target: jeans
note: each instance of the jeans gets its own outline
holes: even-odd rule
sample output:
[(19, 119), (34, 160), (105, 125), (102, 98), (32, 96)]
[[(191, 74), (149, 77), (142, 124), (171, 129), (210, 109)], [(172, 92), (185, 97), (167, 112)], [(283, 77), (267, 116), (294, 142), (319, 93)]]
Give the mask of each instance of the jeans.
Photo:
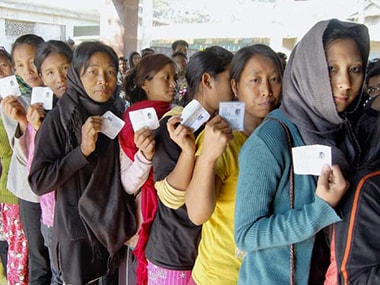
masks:
[(48, 248), (50, 260), (50, 266), (52, 274), (51, 285), (62, 285), (63, 283), (62, 278), (61, 280), (61, 275), (55, 265), (52, 261), (52, 244), (53, 228), (41, 223), (41, 231), (44, 239), (44, 243), (47, 248)]

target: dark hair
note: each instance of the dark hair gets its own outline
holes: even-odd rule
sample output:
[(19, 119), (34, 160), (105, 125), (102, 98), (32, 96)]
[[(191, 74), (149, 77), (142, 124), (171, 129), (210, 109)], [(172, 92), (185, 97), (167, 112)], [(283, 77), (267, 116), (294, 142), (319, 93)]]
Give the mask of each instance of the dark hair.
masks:
[(374, 59), (368, 63), (368, 65), (366, 75), (365, 83), (368, 85), (368, 82), (370, 78), (375, 76), (380, 75), (380, 59), (378, 58), (376, 58)]
[(172, 50), (175, 51), (178, 45), (182, 45), (187, 47), (188, 49), (189, 45), (185, 40), (177, 40), (173, 42), (171, 46)]
[[(107, 54), (111, 59), (116, 69), (117, 74), (119, 66), (118, 63), (118, 58), (114, 50), (109, 46), (105, 44), (98, 41), (89, 41), (87, 42), (83, 42), (77, 46), (74, 52), (73, 57), (72, 65), (77, 74), (80, 76), (86, 71), (88, 67), (88, 62), (90, 58), (93, 54), (98, 52)], [(82, 72), (83, 67), (83, 73)]]
[(334, 19), (330, 21), (323, 35), (323, 44), (325, 51), (327, 46), (333, 41), (337, 39), (353, 39), (357, 43), (361, 56), (363, 64), (364, 69), (363, 70), (363, 74), (367, 64), (369, 52), (367, 46), (368, 42), (364, 39), (364, 35), (362, 35), (362, 30), (354, 28), (349, 28), (345, 26), (341, 25), (339, 21)]
[(233, 79), (238, 83), (240, 80), (241, 74), (250, 58), (256, 55), (260, 55), (265, 57), (274, 62), (280, 72), (281, 76), (283, 75), (283, 65), (281, 61), (276, 52), (272, 50), (269, 46), (262, 44), (254, 44), (256, 45), (247, 46), (242, 48), (237, 51), (233, 59), (232, 58), (230, 73), (230, 78)]
[(131, 104), (147, 99), (147, 96), (145, 92), (142, 88), (142, 86), (146, 80), (151, 81), (155, 75), (168, 64), (176, 65), (170, 58), (163, 54), (151, 54), (153, 55), (148, 55), (142, 58), (141, 59), (138, 64), (126, 77), (124, 82), (124, 86), (126, 97), (131, 103)]
[(229, 51), (219, 46), (211, 46), (202, 51), (199, 51), (192, 55), (186, 67), (185, 76), (188, 83), (188, 89), (186, 101), (190, 101), (198, 91), (201, 80), (204, 73), (208, 73), (215, 78), (218, 74), (223, 72), (228, 69), (233, 57), (233, 54)]
[(126, 58), (122, 56), (118, 57), (119, 62), (121, 60), (127, 61), (126, 60)]
[(37, 69), (38, 73), (41, 73), (41, 66), (45, 59), (51, 54), (59, 54), (64, 56), (67, 58), (68, 62), (72, 62), (73, 52), (72, 50), (65, 42), (56, 40), (50, 40), (42, 43), (37, 46), (36, 53), (34, 59), (34, 63)]
[(21, 36), (16, 39), (12, 46), (11, 51), (12, 64), (14, 64), (13, 60), (14, 52), (15, 48), (19, 46), (24, 44), (28, 44), (36, 48), (37, 48), (38, 45), (44, 42), (43, 38), (37, 35), (33, 34), (26, 34)]
[(150, 48), (144, 48), (146, 49), (142, 49), (141, 52), (141, 57), (147, 56), (148, 55), (153, 54), (155, 53), (154, 49)]
[(11, 56), (7, 50), (2, 46), (0, 46), (0, 55), (1, 55), (11, 62), (12, 62), (12, 60)]
[(134, 51), (130, 52), (130, 53), (128, 57), (129, 64), (130, 68), (131, 68), (135, 67), (133, 63), (133, 56), (137, 54), (137, 55), (141, 56), (140, 55), (137, 51)]
[(174, 52), (171, 56), (171, 58), (179, 57), (183, 57), (187, 62), (187, 56), (182, 52)]

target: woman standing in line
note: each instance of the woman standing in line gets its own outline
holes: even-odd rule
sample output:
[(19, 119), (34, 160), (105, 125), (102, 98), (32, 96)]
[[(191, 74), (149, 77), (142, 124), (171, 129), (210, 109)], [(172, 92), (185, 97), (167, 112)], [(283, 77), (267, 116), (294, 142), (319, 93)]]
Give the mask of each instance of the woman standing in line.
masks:
[(131, 255), (127, 260), (128, 284), (135, 284), (137, 279), (137, 284), (146, 284), (146, 272), (145, 247), (148, 237), (150, 228), (150, 224), (154, 217), (155, 213), (155, 207), (157, 198), (153, 184), (152, 165), (152, 159), (155, 152), (155, 139), (152, 131), (147, 128), (143, 128), (134, 132), (129, 115), (130, 112), (150, 107), (154, 108), (159, 119), (171, 109), (171, 103), (174, 97), (176, 84), (175, 79), (175, 64), (171, 59), (162, 54), (155, 54), (144, 57), (132, 71), (127, 76), (125, 82), (125, 89), (126, 95), (132, 98), (131, 105), (124, 114), (123, 118), (126, 123), (119, 137), (120, 144), (121, 176), (124, 188), (127, 193), (135, 195), (138, 213), (137, 214), (141, 228), (135, 237), (128, 242), (129, 250), (129, 254), (132, 249), (134, 254), (137, 258), (137, 263)]
[[(334, 208), (346, 191), (349, 184), (344, 177), (349, 177), (349, 172), (357, 157), (358, 144), (353, 135), (348, 115), (357, 108), (360, 97), (369, 50), (369, 38), (367, 28), (363, 25), (333, 19), (319, 22), (311, 28), (293, 50), (288, 62), (283, 79), (283, 96), (280, 108), (270, 113), (265, 120), (248, 139), (239, 155), (239, 172), (235, 211), (235, 240), (238, 248), (248, 253), (241, 266), (238, 284), (319, 284), (323, 282), (329, 259), (319, 259), (326, 255), (323, 248), (324, 234), (323, 229), (340, 220)], [(330, 146), (332, 154), (332, 167), (324, 166), (319, 177), (311, 175), (296, 175), (291, 172), (292, 161), (286, 130), (290, 130), (291, 147), (319, 144)], [(294, 178), (293, 193), (290, 176)], [(279, 123), (285, 124), (286, 128)]]
[[(50, 40), (50, 41), (39, 44), (36, 51), (36, 55), (34, 61), (37, 71), (45, 86), (50, 87), (54, 95), (53, 100), (55, 105), (58, 99), (60, 99), (67, 90), (67, 74), (72, 58), (72, 51), (68, 45), (62, 41)], [(40, 202), (41, 210), (41, 231), (44, 238), (45, 244), (49, 251), (50, 263), (52, 274), (52, 284), (63, 284), (59, 274), (58, 270), (52, 261), (52, 256), (51, 247), (54, 219), (55, 197), (55, 192), (53, 191), (41, 196)], [(30, 142), (27, 168), (29, 172), (34, 155), (34, 143), (36, 134), (42, 122), (46, 112), (41, 104), (36, 108), (30, 108), (27, 115), (29, 123), (27, 128)]]
[(331, 262), (324, 285), (351, 284), (377, 284), (380, 279), (380, 259), (378, 242), (379, 238), (380, 192), (380, 146), (379, 142), (380, 128), (380, 99), (379, 95), (380, 61), (368, 65), (366, 79), (368, 96), (363, 108), (363, 112), (357, 124), (356, 133), (360, 143), (361, 149), (360, 157), (351, 180), (350, 189), (338, 205), (343, 217), (341, 222), (334, 224), (331, 247)]
[[(179, 285), (188, 283), (197, 254), (198, 244), (200, 239), (201, 227), (196, 225), (189, 219), (185, 203), (185, 193), (193, 172), (196, 148), (195, 141), (203, 127), (195, 131), (181, 124), (180, 115), (169, 114), (161, 120), (158, 135), (156, 139), (156, 152), (153, 158), (154, 178), (159, 199), (157, 213), (152, 225), (146, 249), (146, 255), (148, 262), (148, 284), (174, 284)], [(233, 96), (230, 85), (229, 78), (230, 63), (233, 57), (232, 53), (220, 46), (213, 46), (194, 54), (187, 65), (186, 76), (189, 86), (189, 98), (196, 99), (208, 113), (213, 116), (217, 113), (220, 101), (231, 101)], [(182, 111), (182, 107), (178, 107), (177, 114)], [(221, 120), (220, 116), (216, 116), (216, 120)], [(228, 127), (225, 121), (223, 126)]]
[[(2, 170), (0, 182), (1, 214), (2, 222), (8, 249), (5, 266), (6, 276), (9, 283), (12, 284), (18, 282), (25, 285), (28, 281), (28, 272), (27, 259), (28, 251), (26, 238), (24, 232), (20, 218), (19, 211), (18, 199), (7, 187), (8, 174), (12, 153), (12, 149), (9, 143), (6, 131), (2, 120), (0, 117), (0, 157), (2, 166)], [(0, 51), (0, 61), (1, 77), (6, 77), (13, 74), (12, 60), (10, 55), (5, 49)], [(1, 107), (0, 112), (2, 112)]]
[[(27, 241), (28, 251), (28, 282), (33, 285), (50, 284), (51, 278), (50, 262), (49, 257), (48, 250), (44, 245), (44, 241), (41, 232), (41, 211), (39, 202), (40, 198), (32, 192), (27, 179), (27, 171), (26, 167), (28, 155), (29, 143), (30, 141), (26, 130), (28, 122), (27, 112), (31, 112), (35, 109), (42, 112), (40, 104), (30, 105), (32, 88), (44, 85), (34, 65), (35, 52), (38, 45), (45, 41), (40, 37), (33, 34), (28, 34), (18, 37), (13, 45), (11, 54), (16, 76), (21, 93), (21, 97), (9, 96), (3, 99), (1, 103), (3, 109), (2, 118), (13, 152), (9, 170), (7, 188), (19, 198), (19, 213)], [(34, 119), (39, 120), (36, 116)]]
[(117, 83), (118, 57), (112, 48), (99, 42), (84, 42), (75, 49), (72, 64), (67, 75), (67, 90), (53, 110), (48, 113), (36, 136), (34, 156), (29, 175), (29, 181), (33, 191), (40, 195), (56, 190), (56, 200), (52, 245), (53, 261), (62, 274), (63, 281), (68, 284), (96, 284), (99, 279), (117, 269), (122, 256), (122, 246), (136, 232), (136, 225), (133, 201), (124, 192), (122, 188), (120, 174), (119, 146), (117, 138), (112, 139), (101, 133), (103, 122), (103, 114), (108, 111), (120, 117), (123, 109), (115, 92)]
[(230, 142), (220, 126), (219, 122), (211, 121), (207, 124), (205, 130), (197, 141), (197, 144), (202, 144), (204, 148), (198, 148), (194, 172), (190, 183), (186, 191), (186, 204), (190, 218), (196, 225), (202, 225), (202, 236), (192, 274), (193, 282), (199, 285), (215, 284), (226, 285), (232, 285), (237, 283), (241, 259), (238, 255), (233, 235), (234, 211), (237, 179), (239, 171), (238, 166), (238, 155), (242, 146), (249, 136), (261, 123), (267, 114), (279, 105), (281, 92), (282, 68), (281, 62), (275, 52), (268, 46), (259, 44), (242, 48), (235, 54), (231, 64), (230, 74), (232, 89), (236, 98), (241, 102), (245, 102), (244, 131), (233, 131), (233, 138)]

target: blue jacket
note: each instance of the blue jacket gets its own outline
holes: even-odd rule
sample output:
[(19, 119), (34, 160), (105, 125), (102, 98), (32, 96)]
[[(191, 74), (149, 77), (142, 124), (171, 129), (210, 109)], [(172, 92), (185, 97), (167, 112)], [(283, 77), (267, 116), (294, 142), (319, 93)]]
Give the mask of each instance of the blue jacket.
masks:
[[(239, 172), (235, 212), (235, 240), (238, 248), (248, 253), (243, 261), (239, 275), (239, 284), (289, 284), (290, 276), (290, 244), (295, 243), (295, 277), (297, 285), (308, 283), (313, 246), (316, 233), (325, 227), (340, 220), (334, 209), (327, 203), (315, 195), (317, 177), (309, 175), (294, 175), (294, 191), (295, 195), (294, 210), (290, 210), (289, 186), (289, 174), (291, 162), (291, 155), (288, 149), (287, 137), (284, 128), (275, 120), (266, 119), (249, 138), (243, 147), (239, 155)], [(290, 122), (278, 109), (267, 115), (279, 119), (287, 125), (291, 133), (292, 139), (292, 147), (305, 145), (295, 125)]]

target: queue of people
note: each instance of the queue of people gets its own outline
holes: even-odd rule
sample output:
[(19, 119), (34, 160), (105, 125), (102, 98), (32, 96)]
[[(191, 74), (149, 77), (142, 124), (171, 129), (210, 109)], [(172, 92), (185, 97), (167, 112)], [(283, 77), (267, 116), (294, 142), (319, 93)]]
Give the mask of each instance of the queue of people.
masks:
[[(150, 51), (142, 57), (136, 52), (130, 54), (128, 72), (125, 57), (119, 57), (111, 47), (101, 42), (84, 42), (71, 49), (64, 41), (45, 40), (34, 34), (21, 35), (13, 44), (11, 54), (0, 48), (0, 78), (15, 75), (20, 94), (1, 94), (0, 141), (1, 174), (0, 187), (1, 223), (6, 243), (0, 246), (8, 284), (81, 284), (195, 285), (270, 284), (376, 284), (380, 278), (380, 261), (377, 241), (380, 189), (379, 155), (380, 61), (368, 62), (370, 43), (368, 31), (365, 25), (331, 19), (316, 23), (294, 47), (287, 62), (268, 45), (256, 44), (242, 48), (234, 54), (221, 46), (208, 47), (187, 58), (188, 42), (181, 40), (172, 43), (172, 57)], [(331, 164), (323, 165), (317, 174), (296, 172), (293, 147), (322, 146), (331, 150)], [(219, 111), (224, 102), (243, 106), (242, 126), (238, 128)], [(132, 115), (145, 110), (155, 113), (159, 125), (136, 128)], [(51, 110), (39, 102), (31, 102), (33, 89), (49, 86), (53, 94)], [(195, 128), (185, 122), (185, 117), (194, 101), (203, 113), (191, 113), (195, 120), (207, 119)], [(113, 135), (106, 133), (107, 123), (121, 121), (123, 126)]]

